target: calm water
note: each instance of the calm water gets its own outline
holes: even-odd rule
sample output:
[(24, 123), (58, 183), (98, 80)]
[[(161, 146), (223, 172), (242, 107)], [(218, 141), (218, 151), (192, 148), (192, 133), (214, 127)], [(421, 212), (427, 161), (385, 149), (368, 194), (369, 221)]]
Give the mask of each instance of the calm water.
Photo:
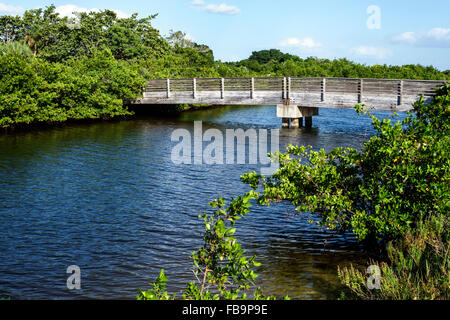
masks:
[[(249, 187), (239, 181), (240, 174), (259, 168), (252, 165), (174, 165), (169, 157), (174, 144), (170, 138), (174, 129), (183, 128), (193, 131), (193, 120), (203, 120), (203, 128), (231, 129), (236, 128), (281, 128), (281, 121), (275, 117), (275, 107), (227, 107), (186, 113), (177, 118), (141, 118), (136, 120), (107, 123), (69, 125), (61, 128), (0, 136), (0, 296), (16, 299), (46, 299), (101, 298), (134, 299), (139, 288), (146, 289), (164, 267), (169, 278), (169, 289), (178, 293), (192, 277), (190, 253), (201, 244), (202, 222), (197, 216), (209, 210), (208, 202), (220, 196), (231, 197), (248, 191)], [(365, 257), (351, 235), (336, 235), (309, 224), (309, 214), (295, 215), (295, 208), (286, 202), (268, 208), (254, 207), (254, 211), (238, 224), (238, 235), (249, 253), (257, 255), (262, 267), (258, 269), (259, 281), (265, 292), (305, 299), (322, 299), (335, 297), (337, 285), (336, 266), (365, 262)], [(280, 132), (281, 149), (290, 144), (304, 144), (327, 149), (339, 146), (359, 148), (373, 133), (369, 119), (357, 116), (353, 110), (320, 109), (321, 115), (314, 118), (314, 129), (285, 129)], [(74, 264), (81, 267), (82, 291), (69, 291), (66, 287), (66, 267)]]

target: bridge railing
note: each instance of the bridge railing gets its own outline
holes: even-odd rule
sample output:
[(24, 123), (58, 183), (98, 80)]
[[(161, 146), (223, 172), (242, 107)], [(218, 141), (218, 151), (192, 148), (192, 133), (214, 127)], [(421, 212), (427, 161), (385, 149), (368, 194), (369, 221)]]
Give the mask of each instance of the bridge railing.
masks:
[(169, 100), (175, 103), (188, 103), (197, 101), (207, 103), (220, 103), (220, 100), (229, 99), (240, 100), (246, 103), (250, 103), (254, 100), (258, 100), (253, 103), (281, 103), (287, 100), (307, 106), (312, 105), (339, 107), (349, 106), (358, 103), (376, 104), (390, 108), (403, 105), (407, 108), (420, 96), (431, 97), (435, 94), (435, 88), (442, 86), (446, 81), (383, 79), (330, 78), (311, 77), (307, 78), (289, 77), (250, 77), (246, 78), (209, 78), (187, 79), (150, 79), (144, 89), (144, 99), (158, 99), (158, 103), (164, 103), (163, 99)]
[(149, 79), (144, 92), (170, 92), (215, 91), (279, 91), (288, 90), (291, 92), (312, 92), (351, 93), (358, 94), (362, 91), (372, 94), (396, 94), (401, 88), (404, 93), (414, 94), (421, 92), (426, 95), (433, 95), (435, 87), (441, 85), (446, 82), (442, 80), (407, 80), (385, 79), (331, 78), (318, 78), (274, 77), (270, 78), (266, 77), (256, 77), (252, 78), (209, 78), (187, 79)]

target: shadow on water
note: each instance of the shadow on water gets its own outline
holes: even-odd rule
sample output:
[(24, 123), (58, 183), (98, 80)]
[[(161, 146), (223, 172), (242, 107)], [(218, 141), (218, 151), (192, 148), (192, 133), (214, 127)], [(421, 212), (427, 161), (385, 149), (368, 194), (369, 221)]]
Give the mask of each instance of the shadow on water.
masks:
[[(103, 298), (134, 299), (139, 288), (147, 288), (163, 267), (169, 278), (169, 289), (177, 292), (185, 287), (186, 282), (193, 279), (189, 254), (201, 244), (202, 222), (196, 215), (209, 211), (208, 202), (222, 195), (228, 199), (248, 191), (248, 187), (240, 182), (239, 177), (246, 172), (260, 169), (259, 165), (176, 165), (171, 160), (171, 151), (176, 143), (170, 141), (174, 129), (184, 128), (193, 133), (193, 120), (203, 120), (203, 129), (216, 128), (223, 132), (229, 128), (279, 129), (282, 122), (275, 117), (275, 107), (263, 107), (228, 107), (187, 112), (176, 116), (141, 116), (133, 120), (87, 124), (69, 124), (63, 127), (0, 136), (0, 268), (0, 296), (30, 299), (65, 298)], [(338, 235), (309, 224), (310, 214), (293, 215), (295, 208), (285, 202), (269, 207), (256, 207), (248, 217), (240, 221), (238, 231), (244, 247), (262, 263), (258, 280), (266, 292), (303, 299), (321, 299), (335, 297), (338, 286), (336, 271), (337, 265), (365, 262), (365, 256), (351, 234)], [(353, 110), (321, 109), (312, 129), (280, 130), (281, 151), (289, 144), (302, 144), (329, 150), (338, 146), (359, 148), (374, 132), (367, 117), (358, 117)], [(80, 266), (82, 275), (82, 291), (69, 291), (66, 287), (66, 267), (74, 264)]]

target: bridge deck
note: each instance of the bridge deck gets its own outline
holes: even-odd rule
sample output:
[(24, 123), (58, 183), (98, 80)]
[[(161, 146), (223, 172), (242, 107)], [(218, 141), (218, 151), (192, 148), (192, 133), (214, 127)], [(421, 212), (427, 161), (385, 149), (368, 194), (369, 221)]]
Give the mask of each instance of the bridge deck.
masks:
[(144, 89), (143, 98), (134, 101), (135, 104), (203, 104), (226, 105), (234, 104), (239, 105), (269, 105), (288, 104), (308, 107), (353, 108), (356, 103), (366, 104), (370, 109), (383, 110), (406, 111), (412, 109), (412, 104), (423, 94), (426, 102), (430, 102), (435, 93), (434, 89), (445, 84), (444, 81), (372, 79), (334, 78), (295, 78), (291, 77), (271, 78), (209, 78), (187, 79), (151, 79)]

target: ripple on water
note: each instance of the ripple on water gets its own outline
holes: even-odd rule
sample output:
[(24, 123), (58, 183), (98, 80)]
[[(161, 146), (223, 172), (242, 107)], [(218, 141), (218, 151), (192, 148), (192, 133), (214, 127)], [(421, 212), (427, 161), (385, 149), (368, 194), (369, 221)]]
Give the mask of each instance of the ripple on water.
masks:
[[(220, 196), (229, 198), (249, 190), (239, 181), (240, 174), (260, 168), (252, 165), (228, 165), (198, 166), (176, 165), (169, 160), (173, 144), (170, 138), (173, 129), (184, 128), (193, 131), (193, 120), (203, 120), (204, 129), (250, 128), (269, 129), (281, 127), (281, 121), (275, 118), (275, 107), (228, 107), (185, 113), (176, 119), (146, 118), (129, 121), (83, 125), (68, 125), (63, 128), (0, 136), (0, 268), (0, 296), (30, 299), (117, 298), (134, 299), (139, 288), (146, 288), (163, 267), (167, 272), (170, 290), (179, 291), (192, 279), (190, 253), (201, 244), (202, 222), (196, 216), (208, 211), (209, 201)], [(296, 209), (284, 202), (267, 208), (256, 207), (247, 218), (239, 221), (238, 235), (250, 254), (256, 254), (261, 262), (259, 283), (266, 292), (281, 295), (288, 294), (294, 298), (319, 299), (332, 297), (337, 287), (336, 268), (340, 265), (364, 261), (364, 256), (352, 235), (335, 235), (306, 222), (315, 216), (308, 214), (294, 215)], [(308, 130), (280, 130), (281, 149), (290, 144), (302, 144), (329, 150), (337, 146), (360, 148), (373, 132), (368, 118), (357, 117), (354, 111), (321, 109), (320, 116), (314, 118), (315, 128)], [(80, 265), (82, 272), (82, 291), (74, 292), (66, 290), (66, 267), (73, 264)]]

